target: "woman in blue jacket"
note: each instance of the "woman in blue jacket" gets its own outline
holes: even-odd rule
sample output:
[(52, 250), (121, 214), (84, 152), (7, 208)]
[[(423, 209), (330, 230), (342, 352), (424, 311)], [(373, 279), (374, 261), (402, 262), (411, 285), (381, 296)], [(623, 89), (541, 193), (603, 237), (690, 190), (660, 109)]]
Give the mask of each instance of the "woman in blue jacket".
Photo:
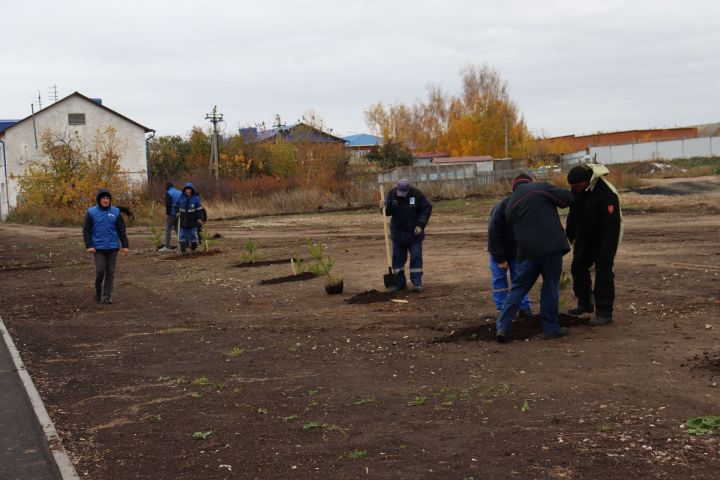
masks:
[(118, 251), (123, 255), (127, 254), (129, 245), (124, 222), (119, 209), (111, 205), (111, 193), (106, 189), (100, 189), (96, 196), (96, 205), (88, 209), (83, 224), (83, 234), (86, 250), (94, 255), (96, 271), (95, 284), (95, 301), (100, 302), (102, 295), (103, 303), (111, 304), (115, 269)]

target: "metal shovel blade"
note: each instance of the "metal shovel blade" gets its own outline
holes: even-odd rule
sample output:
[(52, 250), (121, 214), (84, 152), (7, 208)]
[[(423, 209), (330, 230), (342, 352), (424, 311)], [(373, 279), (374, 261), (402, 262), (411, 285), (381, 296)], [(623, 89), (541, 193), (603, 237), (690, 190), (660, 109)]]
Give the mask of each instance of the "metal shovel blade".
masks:
[(388, 266), (388, 271), (389, 273), (383, 275), (384, 285), (387, 289), (393, 288), (397, 288), (398, 284), (398, 276), (392, 272), (392, 268)]

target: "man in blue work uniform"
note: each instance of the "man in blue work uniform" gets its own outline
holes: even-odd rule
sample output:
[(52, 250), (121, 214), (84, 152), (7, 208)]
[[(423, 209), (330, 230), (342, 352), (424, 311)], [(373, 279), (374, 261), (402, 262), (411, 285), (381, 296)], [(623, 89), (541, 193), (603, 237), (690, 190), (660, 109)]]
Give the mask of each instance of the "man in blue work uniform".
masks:
[[(519, 262), (517, 258), (517, 245), (515, 241), (512, 226), (506, 219), (505, 210), (510, 199), (509, 194), (492, 208), (488, 225), (488, 241), (489, 265), (491, 273), (492, 291), (492, 297), (498, 312), (502, 311), (509, 290), (508, 273), (510, 274), (511, 283), (515, 283), (518, 275)], [(531, 309), (531, 303), (528, 293), (521, 300), (519, 314), (520, 318), (535, 318)], [(521, 173), (513, 181), (513, 186), (517, 181), (532, 180), (530, 176)]]
[(171, 244), (172, 232), (173, 228), (177, 233), (177, 215), (176, 204), (179, 202), (182, 192), (176, 188), (172, 182), (167, 182), (164, 199), (166, 214), (165, 240), (164, 245), (160, 250), (162, 252), (166, 252), (171, 251)]
[(103, 303), (110, 304), (113, 290), (115, 269), (118, 251), (123, 255), (127, 255), (129, 245), (124, 222), (119, 209), (111, 205), (111, 193), (106, 189), (100, 189), (96, 196), (96, 205), (87, 211), (83, 224), (83, 236), (86, 250), (94, 255), (96, 271), (95, 284), (95, 301), (100, 302), (102, 295)]
[(404, 271), (408, 253), (410, 254), (410, 267), (409, 272), (413, 290), (418, 292), (422, 291), (423, 262), (422, 253), (422, 244), (425, 237), (424, 231), (432, 213), (432, 205), (420, 190), (411, 186), (409, 180), (401, 179), (397, 184), (387, 195), (385, 200), (386, 208), (386, 215), (391, 217), (390, 228), (393, 246), (392, 259), (393, 273), (397, 274), (397, 290), (403, 290), (408, 286)]
[(185, 255), (189, 243), (192, 253), (195, 253), (197, 248), (199, 239), (198, 234), (198, 228), (207, 219), (206, 212), (192, 183), (188, 182), (183, 188), (182, 194), (176, 206), (177, 211), (180, 218), (179, 242), (181, 251)]

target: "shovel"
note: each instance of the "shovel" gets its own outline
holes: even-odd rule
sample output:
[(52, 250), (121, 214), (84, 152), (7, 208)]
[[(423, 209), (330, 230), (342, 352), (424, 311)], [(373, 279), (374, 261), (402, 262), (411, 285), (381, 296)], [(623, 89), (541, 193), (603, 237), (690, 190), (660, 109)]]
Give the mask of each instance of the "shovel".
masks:
[[(389, 230), (387, 222), (386, 209), (385, 202), (381, 209), (384, 232), (384, 236), (386, 253), (388, 268), (388, 273), (383, 275), (384, 286), (388, 289), (394, 289), (398, 287), (398, 278), (397, 274), (393, 273), (392, 266), (392, 260), (389, 239)], [(382, 184), (380, 184), (379, 189), (381, 199), (384, 203), (385, 198)]]

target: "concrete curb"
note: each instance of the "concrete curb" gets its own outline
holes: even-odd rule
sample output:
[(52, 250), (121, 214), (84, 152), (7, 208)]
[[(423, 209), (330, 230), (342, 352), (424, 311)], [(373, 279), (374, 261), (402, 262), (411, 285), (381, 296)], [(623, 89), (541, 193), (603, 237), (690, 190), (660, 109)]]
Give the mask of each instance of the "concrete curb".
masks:
[(1, 317), (0, 318), (0, 332), (7, 347), (32, 406), (38, 420), (43, 430), (51, 452), (61, 474), (63, 480), (76, 480), (80, 478), (77, 473), (64, 448), (52, 421), (49, 416), (42, 400), (32, 381), (32, 380), (26, 369), (18, 351)]

